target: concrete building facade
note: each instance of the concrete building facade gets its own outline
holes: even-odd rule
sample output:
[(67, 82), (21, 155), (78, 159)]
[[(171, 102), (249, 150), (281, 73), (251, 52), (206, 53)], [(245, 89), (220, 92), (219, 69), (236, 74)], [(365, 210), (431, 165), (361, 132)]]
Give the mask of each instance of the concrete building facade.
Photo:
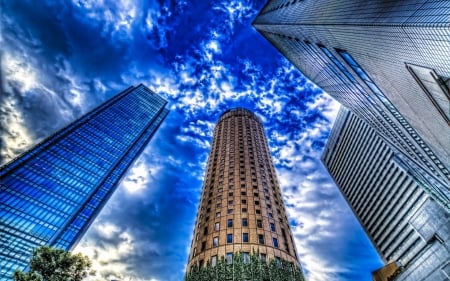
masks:
[(450, 15), (449, 1), (429, 0), (385, 1), (375, 0), (345, 0), (341, 1), (323, 0), (269, 0), (253, 22), (254, 27), (299, 69), (303, 74), (372, 127), (390, 146), (420, 185), (441, 205), (450, 210)]
[(253, 253), (259, 253), (262, 260), (280, 259), (299, 266), (296, 250), (275, 169), (271, 157), (264, 130), (259, 118), (249, 110), (239, 108), (229, 110), (223, 113), (216, 124), (199, 206), (188, 263), (188, 270), (195, 265), (203, 266), (208, 263), (214, 266), (220, 257), (232, 258), (233, 254), (240, 252), (247, 256)]
[[(415, 281), (421, 280), (438, 281), (450, 280), (450, 214), (419, 186), (403, 164), (392, 150), (367, 123), (343, 107), (339, 113), (321, 159), (331, 175), (380, 255), (388, 267), (373, 274), (380, 280)], [(388, 273), (391, 279), (387, 279)]]

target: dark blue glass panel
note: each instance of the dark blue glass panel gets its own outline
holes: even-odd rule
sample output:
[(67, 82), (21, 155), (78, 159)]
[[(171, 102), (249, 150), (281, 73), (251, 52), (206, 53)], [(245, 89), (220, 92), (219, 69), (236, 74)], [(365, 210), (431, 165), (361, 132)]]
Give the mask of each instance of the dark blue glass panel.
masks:
[(0, 190), (0, 281), (11, 279), (11, 275), (15, 269), (24, 269), (33, 249), (40, 245), (51, 245), (66, 249), (73, 247), (87, 229), (88, 226), (113, 192), (121, 178), (149, 141), (168, 113), (165, 107), (166, 101), (143, 86), (139, 85), (126, 90), (50, 137), (25, 154), (0, 169), (0, 179), (2, 184)]

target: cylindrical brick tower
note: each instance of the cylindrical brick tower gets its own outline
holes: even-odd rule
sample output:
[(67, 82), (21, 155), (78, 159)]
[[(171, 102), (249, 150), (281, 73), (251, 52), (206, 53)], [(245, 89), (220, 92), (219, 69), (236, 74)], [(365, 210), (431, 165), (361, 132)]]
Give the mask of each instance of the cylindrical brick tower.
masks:
[(299, 267), (297, 255), (279, 185), (262, 124), (257, 116), (249, 110), (241, 108), (229, 110), (222, 114), (215, 128), (202, 194), (197, 216), (188, 264), (187, 271), (196, 266), (203, 267), (207, 264), (214, 266), (221, 257), (225, 257), (228, 263), (236, 253), (241, 253), (244, 260), (249, 260), (248, 256), (257, 253), (263, 262), (274, 260), (279, 261), (283, 260)]

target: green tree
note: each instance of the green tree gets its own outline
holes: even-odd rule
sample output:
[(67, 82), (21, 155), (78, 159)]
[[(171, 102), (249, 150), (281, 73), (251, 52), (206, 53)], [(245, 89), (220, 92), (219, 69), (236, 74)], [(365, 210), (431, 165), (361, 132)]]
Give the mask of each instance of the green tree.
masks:
[(88, 257), (78, 254), (73, 254), (66, 251), (45, 246), (34, 249), (29, 265), (30, 270), (27, 272), (23, 272), (19, 270), (15, 272), (13, 277), (15, 281), (80, 281), (87, 276), (91, 267), (91, 263)]

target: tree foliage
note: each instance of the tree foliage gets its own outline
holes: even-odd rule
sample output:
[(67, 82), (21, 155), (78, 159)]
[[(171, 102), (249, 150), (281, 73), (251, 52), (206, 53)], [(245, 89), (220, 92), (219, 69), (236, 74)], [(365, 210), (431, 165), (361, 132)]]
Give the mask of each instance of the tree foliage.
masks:
[(16, 271), (13, 277), (15, 281), (80, 281), (88, 275), (89, 270), (91, 267), (91, 263), (88, 257), (68, 252), (61, 249), (57, 249), (45, 246), (34, 249), (29, 266), (30, 270), (28, 272)]
[(204, 267), (194, 266), (186, 272), (185, 281), (199, 281), (203, 280), (214, 281), (297, 281), (306, 281), (299, 267), (291, 263), (284, 260), (279, 260), (273, 259), (267, 262), (261, 261), (258, 253), (252, 253), (250, 256), (249, 263), (244, 261), (242, 253), (235, 253), (233, 256), (233, 262), (228, 265), (224, 257), (222, 257), (217, 262), (216, 266), (212, 267), (209, 261)]

